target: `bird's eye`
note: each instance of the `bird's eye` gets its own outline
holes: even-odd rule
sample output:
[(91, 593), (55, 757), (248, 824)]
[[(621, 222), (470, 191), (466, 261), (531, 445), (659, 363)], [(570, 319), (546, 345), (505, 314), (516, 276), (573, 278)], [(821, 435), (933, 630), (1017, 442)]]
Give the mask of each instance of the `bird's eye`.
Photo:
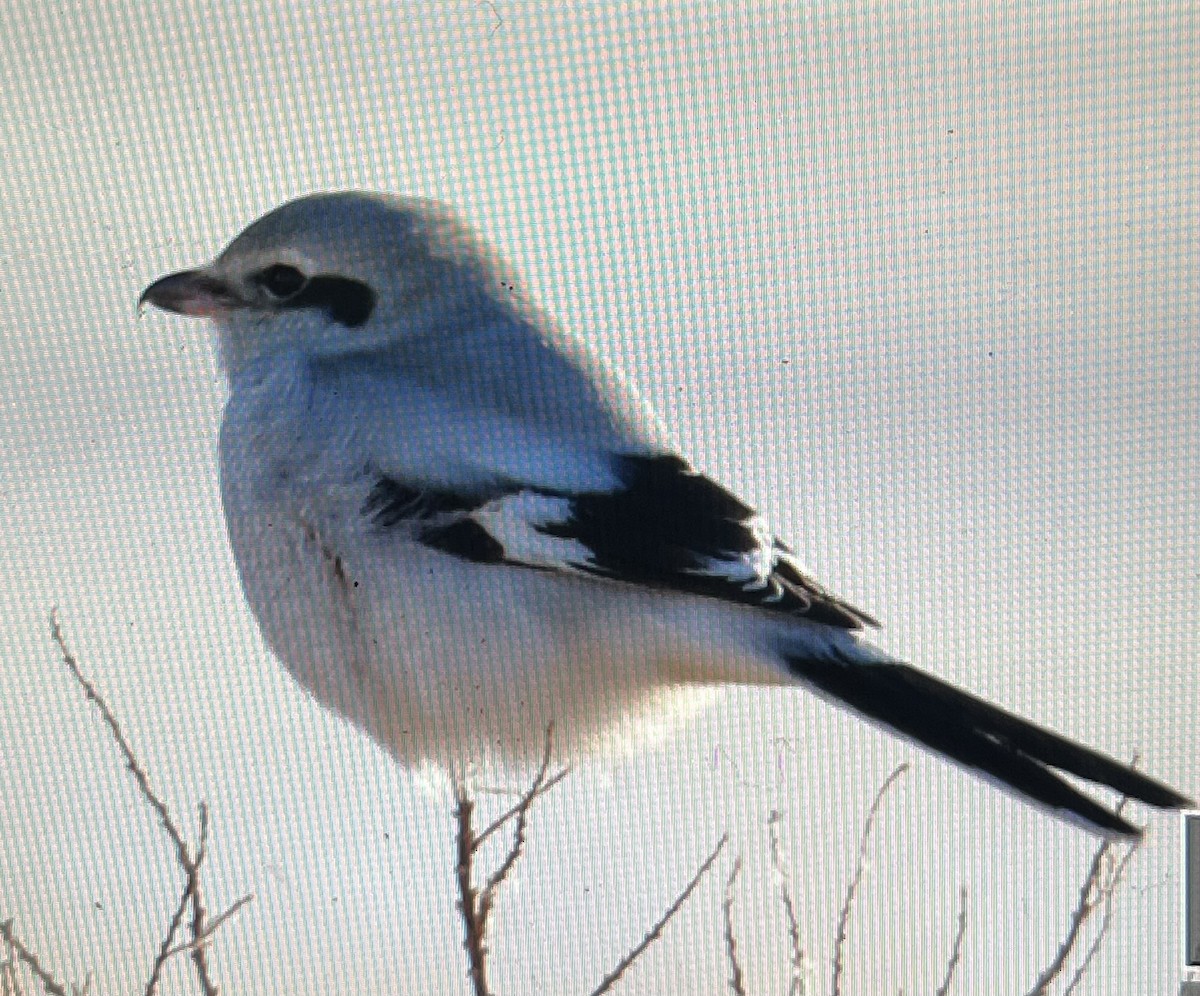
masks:
[(268, 295), (277, 300), (285, 300), (297, 294), (307, 283), (307, 277), (297, 268), (284, 264), (275, 264), (264, 269), (254, 277), (254, 281), (266, 291)]

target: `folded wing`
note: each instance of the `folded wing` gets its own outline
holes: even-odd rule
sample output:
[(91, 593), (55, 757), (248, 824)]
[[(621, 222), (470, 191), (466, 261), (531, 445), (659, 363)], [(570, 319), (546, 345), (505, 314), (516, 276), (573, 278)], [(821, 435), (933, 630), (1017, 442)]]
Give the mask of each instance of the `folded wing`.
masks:
[[(424, 543), (481, 562), (500, 562), (580, 574), (740, 603), (849, 630), (876, 624), (870, 616), (829, 593), (801, 571), (784, 546), (763, 531), (753, 510), (675, 455), (625, 456), (610, 458), (616, 487), (575, 492), (515, 484), (495, 484), (486, 495), (456, 496), (442, 489), (420, 489), (383, 478), (369, 511), (381, 526), (399, 520), (398, 510), (424, 521), (416, 536)], [(379, 497), (391, 493), (391, 502)]]

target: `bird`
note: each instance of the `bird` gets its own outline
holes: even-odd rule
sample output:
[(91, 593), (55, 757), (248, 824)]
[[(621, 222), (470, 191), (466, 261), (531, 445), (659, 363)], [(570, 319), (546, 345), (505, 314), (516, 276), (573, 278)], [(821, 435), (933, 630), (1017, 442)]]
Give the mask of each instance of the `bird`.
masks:
[(1136, 768), (1057, 734), (889, 654), (867, 639), (877, 620), (819, 584), (749, 504), (689, 463), (623, 377), (525, 296), (510, 266), (448, 206), (425, 199), (345, 189), (312, 193), (282, 204), (249, 225), (208, 265), (165, 275), (144, 289), (138, 305), (211, 320), (228, 392), (218, 442), (221, 501), (243, 592), (268, 647), (312, 697), (368, 734), (400, 763), (466, 777), (473, 766), (536, 759), (550, 731), (566, 753), (636, 749), (711, 707), (729, 685), (800, 686), (1066, 820), (1108, 838), (1137, 837), (1142, 830), (1094, 795), (1094, 785), (1163, 809), (1186, 808), (1191, 800)]

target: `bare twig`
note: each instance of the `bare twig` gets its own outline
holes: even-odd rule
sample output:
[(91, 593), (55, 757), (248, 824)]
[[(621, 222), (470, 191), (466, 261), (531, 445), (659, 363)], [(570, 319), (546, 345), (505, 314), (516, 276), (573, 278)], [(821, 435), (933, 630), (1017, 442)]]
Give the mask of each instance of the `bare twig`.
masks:
[(746, 996), (744, 981), (744, 973), (737, 954), (737, 944), (732, 921), (733, 895), (733, 886), (741, 871), (742, 861), (740, 855), (734, 862), (733, 867), (727, 879), (723, 904), (725, 949), (730, 970), (729, 990), (736, 996)]
[[(1081, 888), (1079, 901), (1072, 915), (1067, 933), (1055, 956), (1043, 971), (1028, 996), (1044, 996), (1050, 983), (1063, 971), (1066, 961), (1076, 944), (1083, 926), (1100, 904), (1105, 904), (1105, 914), (1097, 937), (1089, 949), (1071, 981), (1068, 992), (1074, 989), (1094, 957), (1111, 923), (1111, 902), (1132, 856), (1142, 843), (1140, 838), (1132, 842), (1121, 859), (1110, 873), (1107, 883), (1100, 884), (1100, 876), (1104, 867), (1112, 865), (1113, 841), (1104, 840), (1094, 854), (1087, 876)], [(1122, 796), (1114, 810), (1120, 816), (1129, 802), (1129, 796)], [(1138, 765), (1140, 758), (1136, 752), (1130, 762), (1132, 768)]]
[(48, 970), (43, 967), (34, 953), (23, 944), (13, 931), (13, 919), (0, 922), (0, 936), (21, 962), (38, 978), (46, 992), (54, 996), (68, 996), (67, 991), (53, 976)]
[(166, 952), (166, 958), (193, 951), (200, 947), (210, 944), (215, 933), (223, 924), (231, 919), (255, 898), (253, 894), (248, 894), (239, 898), (225, 911), (208, 922), (204, 936), (194, 940), (178, 945)]
[(152, 788), (146, 773), (138, 761), (115, 716), (93, 685), (83, 674), (77, 660), (67, 645), (55, 610), (51, 615), (51, 634), (60, 650), (64, 663), (89, 700), (95, 705), (109, 729), (143, 797), (157, 813), (161, 824), (174, 844), (180, 864), (187, 869), (193, 864), (188, 848), (178, 828), (172, 819), (166, 806)]
[(953, 979), (961, 959), (961, 952), (967, 924), (967, 890), (965, 885), (960, 887), (960, 904), (955, 937), (943, 980), (937, 991), (936, 996), (948, 996)]
[(508, 810), (496, 819), (482, 832), (475, 837), (475, 849), (478, 850), (486, 840), (523, 811), (527, 811), (531, 803), (539, 796), (547, 793), (566, 777), (569, 773), (569, 768), (564, 767), (553, 775), (543, 779), (544, 769), (539, 773), (539, 780), (521, 799)]
[(1113, 901), (1116, 889), (1122, 880), (1134, 853), (1139, 846), (1135, 844), (1128, 848), (1112, 870), (1104, 902), (1105, 911), (1099, 928), (1089, 948), (1072, 977), (1070, 982), (1064, 991), (1064, 996), (1070, 996), (1075, 992), (1099, 950), (1111, 926), (1113, 914)]
[(1111, 847), (1111, 842), (1106, 840), (1099, 847), (1094, 855), (1087, 875), (1081, 888), (1079, 900), (1072, 914), (1067, 932), (1054, 957), (1039, 976), (1028, 996), (1041, 996), (1047, 992), (1049, 984), (1060, 974), (1077, 941), (1082, 928), (1094, 910), (1098, 899), (1098, 885), (1104, 862), (1107, 858)]
[[(152, 996), (159, 981), (162, 966), (173, 947), (173, 942), (186, 907), (190, 906), (192, 943), (188, 947), (203, 996), (218, 996), (219, 989), (212, 979), (207, 962), (206, 948), (215, 926), (208, 924), (200, 886), (200, 871), (206, 852), (208, 821), (207, 807), (201, 802), (200, 813), (199, 845), (194, 856), (165, 803), (152, 787), (148, 775), (138, 760), (115, 715), (95, 687), (84, 675), (76, 658), (67, 644), (55, 609), (50, 616), (51, 634), (60, 651), (63, 662), (88, 699), (97, 709), (107, 726), (143, 798), (157, 814), (159, 822), (173, 844), (178, 862), (185, 875), (185, 885), (180, 905), (172, 919), (155, 961), (145, 990), (146, 996)], [(234, 905), (241, 907), (248, 897)]]
[(192, 892), (192, 881), (190, 877), (186, 880), (178, 903), (169, 922), (167, 930), (161, 942), (144, 991), (147, 996), (152, 996), (158, 984), (162, 969), (172, 952), (175, 938), (191, 898)]
[[(537, 774), (529, 789), (523, 793), (517, 803), (495, 820), (479, 835), (474, 834), (472, 823), (475, 804), (464, 784), (455, 779), (455, 806), (457, 858), (456, 872), (459, 894), (457, 906), (464, 923), (464, 949), (467, 955), (468, 971), (475, 996), (490, 996), (487, 980), (487, 933), (497, 894), (523, 854), (530, 810), (535, 800), (562, 781), (569, 769), (565, 768), (549, 775), (553, 741), (553, 723), (547, 727), (542, 760)], [(501, 863), (480, 890), (474, 884), (474, 857), (486, 840), (514, 819), (515, 825), (513, 840)]]
[[(1079, 900), (1072, 914), (1067, 931), (1055, 955), (1040, 975), (1027, 996), (1044, 996), (1050, 985), (1064, 971), (1067, 960), (1077, 946), (1084, 926), (1101, 904), (1106, 909), (1098, 932), (1076, 971), (1065, 993), (1075, 990), (1094, 957), (1111, 923), (1112, 912), (1111, 903), (1131, 859), (1140, 845), (1140, 839), (1132, 842), (1119, 860), (1113, 858), (1113, 841), (1106, 840), (1097, 848), (1080, 891)], [(1129, 799), (1123, 796), (1116, 808), (1118, 815), (1122, 812)]]
[(0, 996), (25, 996), (18, 973), (15, 951), (9, 947), (9, 954), (0, 965)]
[(904, 762), (897, 766), (879, 788), (863, 824), (855, 871), (845, 897), (840, 913), (836, 937), (831, 990), (834, 996), (840, 996), (848, 922), (866, 866), (867, 850), (873, 827), (885, 795), (895, 783), (909, 768), (909, 762)]
[(772, 865), (779, 883), (781, 900), (787, 921), (790, 948), (791, 978), (787, 996), (800, 996), (803, 988), (806, 967), (805, 954), (801, 946), (799, 925), (790, 886), (790, 876), (782, 858), (778, 829), (782, 816), (778, 810), (773, 810), (768, 819), (770, 853)]
[(687, 885), (671, 904), (663, 915), (636, 946), (626, 953), (611, 972), (602, 979), (598, 987), (592, 991), (591, 996), (597, 996), (610, 991), (615, 984), (652, 943), (658, 940), (667, 924), (683, 906), (704, 877), (708, 873), (728, 841), (728, 833), (722, 835), (714, 850), (702, 864)]
[(463, 919), (465, 931), (464, 946), (467, 955), (468, 971), (475, 996), (491, 996), (486, 980), (487, 952), (485, 932), (487, 925), (480, 915), (478, 907), (478, 893), (472, 882), (473, 857), (475, 850), (472, 823), (474, 804), (465, 787), (456, 781), (455, 788), (456, 805), (454, 811), (457, 827), (456, 839), (457, 845), (456, 875), (459, 892), (457, 907)]
[(162, 969), (167, 961), (178, 947), (174, 942), (177, 932), (188, 907), (195, 899), (198, 886), (198, 873), (206, 855), (207, 843), (208, 821), (207, 807), (201, 802), (199, 809), (199, 842), (195, 859), (190, 862), (191, 867), (185, 866), (185, 884), (178, 904), (168, 925), (168, 929), (161, 942), (145, 990), (145, 996), (152, 996), (160, 979)]
[[(207, 911), (204, 905), (200, 884), (200, 870), (206, 854), (208, 821), (206, 806), (202, 801), (199, 808), (200, 829), (199, 842), (195, 859), (185, 868), (187, 879), (187, 887), (191, 895), (190, 904), (192, 912), (192, 918), (190, 926), (193, 940), (199, 942), (209, 934), (207, 923)], [(205, 945), (199, 944), (189, 953), (204, 996), (218, 996), (219, 989), (210, 976), (207, 960), (207, 949)], [(153, 996), (150, 991), (145, 996)]]

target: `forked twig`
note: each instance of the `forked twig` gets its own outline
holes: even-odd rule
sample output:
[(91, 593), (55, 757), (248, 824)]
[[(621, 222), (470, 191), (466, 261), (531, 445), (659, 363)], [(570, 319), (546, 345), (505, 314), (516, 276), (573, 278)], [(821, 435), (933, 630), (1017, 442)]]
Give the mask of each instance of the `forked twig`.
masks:
[(487, 960), (486, 933), (487, 923), (480, 917), (477, 904), (478, 894), (472, 882), (473, 857), (475, 849), (471, 823), (474, 804), (463, 785), (455, 783), (456, 804), (454, 812), (457, 826), (456, 838), (457, 848), (456, 875), (459, 893), (457, 908), (462, 916), (465, 928), (464, 949), (467, 955), (468, 971), (475, 996), (490, 996), (486, 978)]
[(185, 876), (185, 883), (177, 906), (169, 922), (167, 930), (159, 946), (145, 990), (146, 996), (152, 996), (160, 979), (163, 967), (175, 949), (174, 944), (175, 938), (189, 905), (193, 902), (198, 884), (198, 873), (206, 852), (208, 825), (207, 806), (202, 802), (199, 807), (199, 841), (196, 858), (192, 863), (195, 868), (195, 875), (188, 866), (184, 866)]
[(223, 924), (231, 919), (255, 898), (253, 894), (248, 894), (239, 898), (225, 911), (209, 920), (205, 933), (202, 937), (177, 945), (165, 953), (167, 959), (176, 955), (193, 951), (200, 947), (210, 944), (216, 932)]
[[(570, 768), (564, 767), (553, 775), (543, 779), (544, 767), (539, 771), (539, 780), (534, 783), (529, 792), (508, 810), (496, 819), (482, 832), (475, 837), (475, 845), (476, 851), (490, 837), (515, 817), (519, 816), (523, 810), (527, 812), (529, 807), (536, 797), (547, 793), (566, 777)], [(544, 757), (543, 766), (547, 762)]]
[[(1044, 996), (1050, 984), (1064, 971), (1067, 960), (1075, 949), (1084, 926), (1099, 906), (1104, 905), (1105, 913), (1098, 933), (1075, 973), (1066, 992), (1071, 992), (1076, 988), (1094, 957), (1111, 923), (1111, 902), (1132, 857), (1142, 842), (1138, 839), (1132, 842), (1119, 861), (1113, 862), (1112, 853), (1114, 845), (1112, 840), (1103, 841), (1094, 854), (1066, 933), (1055, 955), (1039, 976), (1028, 996)], [(1115, 808), (1119, 816), (1128, 804), (1128, 796), (1123, 796)], [(1101, 881), (1105, 868), (1110, 869), (1106, 881)], [(1138, 759), (1136, 754), (1131, 764), (1136, 765)]]
[(1113, 915), (1113, 903), (1114, 895), (1138, 846), (1135, 844), (1127, 849), (1115, 866), (1111, 874), (1104, 902), (1105, 910), (1100, 926), (1088, 950), (1074, 973), (1070, 982), (1064, 990), (1064, 996), (1070, 996), (1075, 992), (1099, 950), (1110, 928)]
[[(553, 741), (553, 723), (547, 727), (542, 760), (537, 774), (529, 789), (521, 795), (517, 803), (476, 836), (472, 823), (475, 804), (464, 784), (455, 779), (455, 807), (457, 860), (456, 873), (459, 895), (457, 906), (464, 923), (464, 949), (467, 955), (468, 971), (475, 996), (491, 996), (487, 981), (487, 934), (498, 891), (523, 854), (530, 810), (535, 800), (561, 782), (570, 770), (565, 767), (549, 775)], [(514, 819), (515, 825), (512, 843), (497, 868), (480, 889), (474, 885), (474, 859), (484, 842)]]
[(208, 819), (207, 807), (201, 802), (199, 840), (195, 856), (191, 851), (165, 803), (152, 787), (147, 773), (138, 760), (115, 715), (95, 687), (84, 675), (76, 657), (68, 646), (55, 609), (50, 616), (51, 635), (59, 649), (63, 662), (88, 699), (98, 710), (121, 754), (143, 798), (157, 814), (159, 822), (173, 844), (178, 862), (184, 873), (185, 885), (180, 903), (170, 921), (145, 989), (146, 996), (152, 996), (160, 978), (163, 964), (179, 947), (173, 943), (187, 907), (191, 908), (191, 942), (182, 948), (190, 953), (200, 987), (205, 996), (217, 996), (219, 989), (212, 979), (207, 962), (206, 949), (214, 930), (254, 897), (243, 897), (215, 923), (209, 923), (200, 887), (200, 871), (206, 854)]

